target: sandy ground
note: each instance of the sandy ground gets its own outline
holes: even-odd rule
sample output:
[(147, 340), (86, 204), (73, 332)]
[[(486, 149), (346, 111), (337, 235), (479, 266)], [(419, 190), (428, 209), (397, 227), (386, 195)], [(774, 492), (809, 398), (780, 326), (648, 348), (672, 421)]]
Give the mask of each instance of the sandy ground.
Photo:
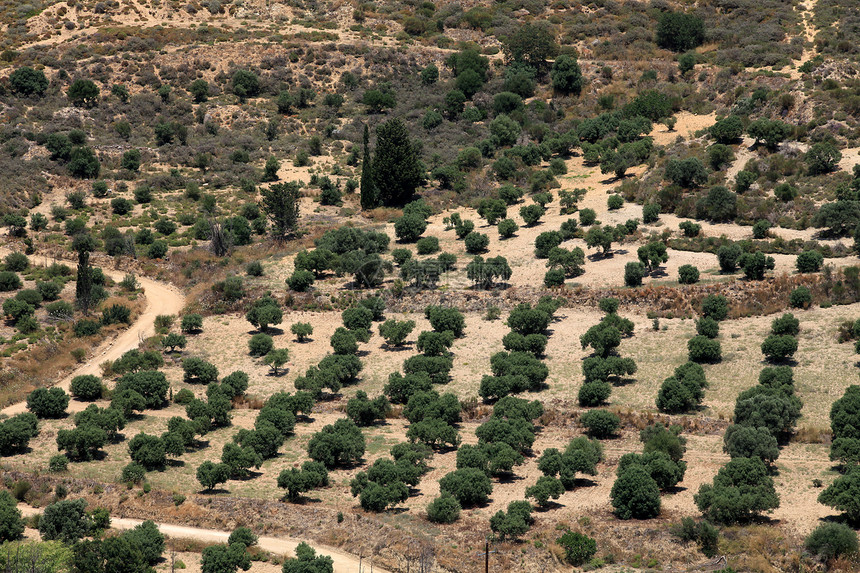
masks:
[[(205, 543), (226, 543), (229, 537), (230, 532), (190, 527), (180, 525), (157, 523), (159, 531), (166, 536), (179, 539), (189, 539)], [(312, 545), (319, 555), (329, 555), (333, 561), (335, 573), (351, 573), (357, 570), (360, 562), (358, 558), (334, 548), (314, 543)], [(276, 555), (288, 557), (295, 557), (295, 549), (303, 541), (291, 538), (280, 538), (261, 536), (258, 540), (258, 546), (263, 550)], [(141, 524), (141, 520), (113, 517), (111, 521), (111, 528), (123, 531), (132, 529)], [(177, 556), (190, 566), (190, 571), (200, 571), (199, 555), (189, 563), (183, 557), (195, 555), (183, 553)], [(41, 513), (41, 510), (20, 504), (19, 508), (25, 517)], [(258, 571), (262, 573), (272, 570), (275, 566), (261, 563), (255, 563), (250, 571)], [(374, 567), (381, 573), (389, 573), (385, 569)], [(38, 533), (30, 530), (31, 533)]]

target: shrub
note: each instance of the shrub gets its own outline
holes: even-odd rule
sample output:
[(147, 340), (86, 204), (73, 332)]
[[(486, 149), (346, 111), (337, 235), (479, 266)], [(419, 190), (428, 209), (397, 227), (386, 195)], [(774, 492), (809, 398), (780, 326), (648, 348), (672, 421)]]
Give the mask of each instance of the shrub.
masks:
[(544, 208), (537, 204), (529, 204), (531, 205), (526, 205), (520, 208), (520, 214), (526, 226), (530, 227), (534, 226), (538, 223), (545, 212)]
[(721, 346), (719, 341), (710, 339), (702, 335), (698, 335), (688, 340), (688, 356), (690, 361), (700, 363), (715, 363), (721, 361)]
[(714, 522), (728, 525), (747, 520), (765, 511), (769, 511), (779, 506), (779, 497), (775, 490), (773, 482), (764, 463), (759, 458), (735, 458), (724, 465), (715, 477), (712, 484), (703, 484), (694, 498), (696, 505), (706, 518)]
[(753, 239), (763, 239), (767, 238), (770, 227), (770, 223), (766, 220), (760, 220), (753, 224)]
[(66, 416), (66, 411), (69, 401), (69, 396), (59, 387), (51, 388), (37, 388), (30, 393), (27, 398), (27, 409), (40, 418), (60, 418)]
[(701, 230), (701, 225), (688, 221), (684, 221), (679, 224), (680, 229), (686, 237), (696, 237), (700, 234)]
[(807, 551), (825, 561), (845, 555), (855, 554), (858, 550), (858, 540), (857, 533), (845, 524), (831, 522), (820, 525), (806, 538), (804, 545)]
[(489, 244), (489, 237), (485, 234), (475, 232), (471, 232), (464, 238), (466, 253), (476, 254), (484, 252)]
[(309, 336), (313, 334), (313, 329), (312, 324), (308, 323), (299, 322), (291, 325), (290, 331), (295, 335), (298, 342), (303, 342), (307, 340)]
[(418, 214), (408, 214), (396, 220), (394, 226), (395, 235), (401, 242), (410, 243), (416, 242), (424, 232), (427, 226), (426, 220)]
[(809, 250), (801, 253), (797, 256), (796, 265), (798, 272), (803, 273), (819, 272), (823, 263), (823, 256), (819, 251)]
[(743, 123), (740, 117), (732, 115), (719, 120), (708, 129), (710, 134), (719, 144), (730, 144), (735, 142), (743, 133)]
[(728, 305), (728, 301), (724, 295), (708, 295), (702, 300), (701, 307), (702, 316), (714, 319), (714, 320), (721, 321), (727, 318), (729, 309)]
[(253, 356), (264, 356), (272, 350), (274, 346), (274, 342), (272, 337), (263, 333), (257, 333), (252, 336), (248, 343), (249, 353)]
[(293, 272), (291, 276), (286, 279), (287, 286), (292, 290), (298, 292), (305, 292), (310, 289), (314, 282), (315, 278), (312, 272), (304, 269), (298, 269)]
[(799, 332), (799, 320), (790, 313), (785, 313), (780, 317), (773, 320), (771, 324), (771, 332), (775, 335), (787, 335), (796, 336)]
[(769, 335), (761, 345), (762, 352), (768, 360), (776, 362), (783, 361), (793, 356), (797, 349), (798, 345), (796, 337), (788, 335)]
[(339, 465), (358, 461), (365, 453), (365, 440), (360, 430), (350, 419), (339, 419), (332, 425), (328, 425), (311, 437), (307, 447), (309, 457), (315, 461), (322, 463), (327, 469)]
[(738, 261), (743, 253), (741, 248), (737, 243), (732, 243), (727, 245), (723, 245), (718, 248), (717, 253), (718, 260), (721, 271), (727, 273), (734, 272), (737, 268)]
[(447, 331), (451, 331), (455, 338), (463, 336), (465, 326), (465, 317), (457, 309), (439, 306), (427, 306), (424, 312), (425, 316), (429, 321), (434, 331), (441, 333)]
[(391, 346), (401, 346), (405, 341), (416, 325), (415, 321), (409, 320), (403, 321), (399, 321), (390, 319), (379, 325), (379, 334), (385, 339), (387, 344)]
[(705, 336), (708, 338), (713, 339), (719, 335), (719, 322), (709, 317), (702, 317), (696, 321), (696, 330), (697, 334)]
[(606, 402), (610, 395), (612, 387), (609, 383), (601, 380), (597, 380), (584, 383), (581, 387), (578, 393), (578, 402), (581, 407), (591, 407), (598, 406)]
[(15, 273), (10, 271), (2, 271), (0, 274), (0, 292), (7, 292), (19, 289), (23, 286), (19, 276)]
[(9, 86), (11, 91), (16, 94), (25, 96), (34, 95), (40, 96), (44, 94), (48, 87), (49, 83), (44, 73), (40, 70), (36, 70), (28, 66), (23, 66), (14, 70), (9, 76)]
[(597, 545), (595, 540), (585, 535), (568, 530), (560, 537), (555, 541), (565, 550), (565, 558), (569, 564), (578, 567), (582, 565), (591, 559), (597, 551)]
[(440, 493), (450, 495), (458, 501), (462, 507), (471, 507), (487, 503), (493, 487), (489, 477), (481, 470), (474, 468), (462, 468), (449, 473), (439, 480)]
[(805, 159), (809, 173), (813, 175), (825, 174), (835, 170), (842, 157), (841, 153), (831, 141), (822, 141), (812, 145), (807, 152)]
[(58, 454), (53, 456), (49, 460), (49, 471), (53, 473), (59, 473), (67, 471), (69, 461), (67, 457), (63, 454)]
[(613, 485), (611, 492), (611, 501), (617, 516), (621, 519), (646, 519), (658, 516), (660, 512), (660, 495), (658, 485), (644, 467), (637, 464), (629, 466), (618, 477)]
[(694, 265), (686, 264), (679, 267), (679, 284), (694, 284), (698, 282), (700, 277), (699, 271)]
[(72, 395), (76, 398), (85, 401), (90, 401), (95, 400), (101, 397), (103, 389), (102, 382), (98, 377), (91, 375), (81, 375), (73, 378), (71, 382), (70, 389)]
[(586, 429), (589, 436), (594, 438), (601, 439), (611, 437), (617, 431), (620, 426), (620, 419), (614, 413), (604, 410), (592, 410), (581, 415), (580, 421)]
[(5, 270), (15, 272), (24, 272), (29, 266), (29, 259), (25, 254), (18, 252), (9, 253), (4, 259)]
[(439, 241), (437, 237), (421, 237), (416, 244), (416, 248), (419, 255), (427, 255), (435, 253), (440, 250)]
[(456, 521), (459, 517), (461, 509), (461, 505), (453, 495), (447, 494), (442, 494), (430, 503), (427, 507), (427, 517), (431, 522), (448, 524)]
[(182, 332), (189, 333), (194, 333), (202, 330), (203, 320), (201, 315), (192, 313), (184, 315), (182, 318), (180, 327)]
[(642, 285), (642, 280), (646, 273), (645, 265), (640, 262), (629, 262), (625, 265), (624, 282), (627, 287), (636, 287)]
[(86, 501), (81, 499), (61, 500), (47, 506), (39, 519), (39, 532), (43, 540), (57, 540), (67, 543), (73, 543), (88, 535), (91, 525), (89, 517), (85, 511)]
[(749, 458), (756, 457), (768, 464), (772, 464), (780, 454), (777, 440), (768, 428), (739, 425), (730, 425), (724, 435), (724, 450), (732, 459), (740, 457)]
[(516, 233), (519, 228), (517, 224), (511, 219), (504, 219), (498, 223), (498, 231), (501, 238), (506, 239), (512, 237)]

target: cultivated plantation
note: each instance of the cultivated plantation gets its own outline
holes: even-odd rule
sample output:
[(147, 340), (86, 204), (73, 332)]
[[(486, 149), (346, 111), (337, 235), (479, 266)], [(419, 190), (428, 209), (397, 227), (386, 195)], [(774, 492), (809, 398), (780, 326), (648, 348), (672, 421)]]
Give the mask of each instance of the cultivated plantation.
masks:
[(0, 562), (10, 571), (92, 573), (198, 572), (315, 573), (368, 570), (466, 573), (492, 571), (857, 571), (860, 485), (860, 87), (857, 52), (860, 5), (855, 1), (698, 1), (304, 2), (130, 0), (0, 1), (0, 514)]

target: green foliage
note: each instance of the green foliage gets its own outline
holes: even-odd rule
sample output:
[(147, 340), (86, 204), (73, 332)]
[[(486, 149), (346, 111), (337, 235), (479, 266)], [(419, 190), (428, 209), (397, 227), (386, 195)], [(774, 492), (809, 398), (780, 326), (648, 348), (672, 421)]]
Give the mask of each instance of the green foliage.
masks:
[(60, 387), (54, 387), (50, 388), (38, 388), (30, 393), (27, 398), (27, 409), (40, 418), (60, 418), (66, 416), (66, 411), (69, 401), (69, 396)]
[(620, 419), (614, 413), (604, 410), (591, 410), (580, 415), (580, 422), (586, 429), (586, 433), (591, 437), (599, 439), (607, 438), (613, 436), (620, 426)]
[(163, 467), (166, 461), (166, 455), (164, 443), (160, 437), (141, 432), (129, 441), (128, 448), (132, 461), (139, 464), (148, 470), (156, 469)]
[(274, 347), (274, 343), (272, 337), (263, 333), (257, 333), (259, 334), (254, 334), (248, 342), (249, 352), (252, 356), (264, 356), (270, 352)]
[(434, 331), (439, 332), (451, 331), (455, 338), (463, 336), (465, 328), (465, 316), (455, 308), (452, 308), (432, 305), (425, 308), (424, 313)]
[(333, 562), (330, 556), (317, 556), (315, 550), (304, 542), (297, 546), (295, 551), (296, 555), (296, 559), (286, 559), (282, 567), (283, 573), (333, 573)]
[(452, 494), (442, 494), (431, 502), (427, 507), (427, 516), (430, 522), (447, 524), (455, 522), (460, 516), (461, 506), (457, 499)]
[(660, 512), (660, 498), (658, 485), (645, 468), (638, 464), (632, 464), (620, 474), (613, 485), (610, 496), (612, 505), (615, 509), (615, 514), (622, 519), (646, 519), (658, 516)]
[(808, 170), (811, 175), (816, 175), (825, 174), (834, 171), (842, 157), (841, 153), (831, 141), (821, 141), (812, 145), (806, 153), (805, 160)]
[(749, 136), (756, 140), (756, 143), (763, 143), (768, 148), (772, 150), (776, 148), (778, 144), (787, 139), (793, 131), (792, 126), (778, 120), (771, 120), (764, 118), (760, 118), (747, 125), (747, 132)]
[(825, 561), (845, 555), (852, 555), (858, 553), (858, 540), (857, 533), (847, 525), (831, 522), (819, 525), (805, 540), (804, 545), (807, 551)]
[(860, 466), (855, 465), (848, 470), (845, 474), (839, 477), (818, 496), (818, 502), (843, 512), (851, 523), (856, 523), (860, 522), (860, 481)]
[(693, 265), (686, 264), (679, 267), (678, 271), (679, 275), (679, 284), (694, 284), (699, 281), (700, 275), (698, 268)]
[(593, 557), (597, 550), (597, 544), (594, 539), (580, 533), (568, 530), (555, 541), (565, 550), (565, 558), (569, 564), (578, 567), (583, 565)]
[(8, 80), (10, 89), (15, 95), (28, 96), (33, 95), (42, 96), (50, 85), (43, 71), (31, 69), (28, 65), (16, 69), (10, 74)]
[(448, 473), (439, 480), (440, 493), (443, 495), (448, 494), (455, 498), (462, 507), (471, 507), (486, 504), (492, 491), (493, 487), (489, 477), (481, 470), (474, 468), (463, 468)]
[(731, 220), (735, 217), (737, 206), (737, 195), (723, 186), (713, 186), (704, 197), (697, 202), (696, 207), (697, 216), (706, 219), (717, 222), (723, 222)]
[(367, 394), (363, 391), (358, 391), (355, 396), (347, 402), (346, 409), (347, 416), (358, 426), (369, 426), (374, 424), (378, 420), (384, 420), (390, 408), (387, 398), (383, 395), (379, 396), (373, 400), (368, 399)]
[(637, 465), (645, 469), (661, 490), (665, 491), (674, 487), (683, 480), (686, 469), (686, 463), (679, 460), (673, 460), (668, 453), (661, 451), (654, 451), (642, 454), (631, 453), (623, 455), (619, 461), (617, 475), (621, 476), (630, 467)]
[(240, 101), (244, 102), (247, 97), (255, 97), (259, 94), (260, 90), (259, 80), (256, 74), (249, 70), (241, 69), (235, 72), (231, 80), (231, 86), (233, 94), (239, 97)]
[(207, 460), (202, 463), (198, 468), (196, 472), (196, 479), (206, 490), (210, 491), (221, 483), (226, 483), (230, 475), (230, 467), (226, 464), (216, 464)]
[(358, 461), (364, 455), (365, 447), (365, 440), (359, 428), (351, 420), (339, 419), (332, 425), (327, 425), (320, 431), (313, 435), (308, 444), (308, 455), (315, 461), (321, 462), (328, 468)]
[(277, 479), (277, 484), (279, 488), (285, 489), (285, 498), (291, 501), (297, 501), (303, 492), (327, 485), (329, 479), (328, 472), (322, 463), (309, 461), (304, 463), (300, 469), (296, 468), (292, 468), (284, 470), (280, 473)]
[(788, 335), (769, 335), (761, 345), (762, 353), (766, 356), (767, 360), (775, 362), (783, 361), (793, 356), (797, 349), (798, 345), (796, 337)]
[(701, 307), (701, 313), (703, 317), (711, 318), (717, 321), (721, 321), (727, 319), (729, 308), (728, 301), (724, 295), (708, 295), (702, 300)]
[(24, 530), (24, 525), (21, 512), (17, 507), (17, 502), (8, 491), (0, 491), (0, 541), (5, 542), (18, 540), (22, 537)]
[(515, 539), (526, 533), (535, 519), (531, 515), (532, 508), (530, 503), (526, 501), (514, 501), (509, 503), (507, 512), (500, 510), (490, 518), (490, 526), (492, 531), (498, 535), (502, 541), (506, 538)]
[(401, 205), (407, 202), (424, 179), (424, 168), (419, 158), (417, 146), (411, 142), (407, 128), (400, 118), (394, 118), (380, 125), (377, 129), (377, 139), (376, 150), (372, 161), (373, 179), (376, 189), (378, 189), (380, 202), (384, 205)]
[(261, 208), (270, 222), (273, 235), (276, 240), (283, 240), (295, 231), (299, 216), (299, 205), (300, 189), (298, 184), (294, 182), (278, 183), (260, 189), (261, 197)]
[(676, 185), (688, 189), (697, 187), (703, 184), (707, 181), (707, 172), (704, 166), (697, 158), (692, 157), (683, 160), (673, 159), (667, 160), (665, 171), (666, 178)]
[(584, 85), (584, 79), (580, 67), (576, 58), (563, 53), (557, 57), (554, 62), (550, 74), (553, 88), (560, 93), (578, 95), (580, 94)]
[(691, 14), (667, 11), (662, 14), (659, 20), (656, 35), (656, 43), (661, 47), (677, 52), (685, 52), (700, 46), (704, 40), (705, 34), (704, 23), (701, 18)]
[(706, 518), (714, 522), (728, 525), (741, 521), (746, 521), (763, 512), (771, 511), (779, 506), (779, 497), (775, 490), (772, 478), (768, 474), (765, 464), (758, 458), (735, 458), (724, 465), (715, 477), (712, 484), (703, 484), (694, 498), (696, 505)]
[(251, 560), (247, 553), (245, 544), (236, 543), (231, 545), (213, 545), (204, 548), (201, 555), (201, 569), (202, 573), (236, 573), (237, 569), (241, 569), (246, 572), (251, 566)]
[(637, 253), (639, 260), (646, 268), (649, 272), (653, 272), (659, 265), (668, 261), (668, 255), (665, 243), (657, 241), (653, 241), (638, 248)]
[(67, 499), (58, 501), (47, 506), (39, 519), (39, 532), (43, 540), (57, 540), (69, 543), (74, 542), (88, 535), (91, 526), (90, 519), (86, 512), (86, 501), (82, 499), (69, 500)]
[(721, 361), (721, 346), (719, 342), (702, 335), (697, 335), (690, 339), (687, 344), (689, 360), (693, 362), (704, 363), (715, 363)]
[(76, 79), (70, 86), (67, 91), (67, 95), (70, 101), (74, 106), (81, 107), (91, 108), (98, 104), (100, 90), (93, 81), (85, 79)]
[(731, 425), (726, 430), (724, 437), (724, 451), (732, 458), (751, 458), (755, 457), (760, 459), (770, 466), (779, 456), (779, 450), (777, 440), (768, 428), (737, 425)]
[(743, 123), (740, 117), (735, 115), (731, 115), (719, 120), (708, 129), (710, 134), (719, 144), (730, 144), (736, 142), (741, 136), (743, 132)]
[(398, 347), (403, 345), (409, 335), (414, 329), (416, 324), (413, 320), (400, 321), (389, 319), (379, 325), (379, 332), (389, 346)]

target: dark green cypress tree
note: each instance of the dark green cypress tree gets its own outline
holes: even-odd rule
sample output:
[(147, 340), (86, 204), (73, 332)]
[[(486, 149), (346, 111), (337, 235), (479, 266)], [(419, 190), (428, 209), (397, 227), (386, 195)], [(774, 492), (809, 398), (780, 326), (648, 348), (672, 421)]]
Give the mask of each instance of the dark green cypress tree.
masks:
[(373, 178), (381, 204), (388, 206), (402, 205), (412, 200), (416, 190), (424, 181), (424, 167), (419, 158), (418, 146), (410, 140), (408, 128), (400, 118), (394, 118), (380, 125), (377, 129), (377, 140), (373, 163)]
[(92, 294), (92, 280), (91, 267), (89, 263), (90, 252), (95, 249), (95, 240), (88, 234), (82, 233), (75, 237), (73, 243), (73, 247), (78, 253), (78, 262), (76, 282), (76, 302), (78, 306), (85, 315), (89, 312)]
[(379, 194), (373, 178), (372, 162), (369, 147), (369, 129), (365, 123), (363, 135), (363, 156), (360, 186), (360, 200), (362, 209), (372, 209), (379, 206)]

